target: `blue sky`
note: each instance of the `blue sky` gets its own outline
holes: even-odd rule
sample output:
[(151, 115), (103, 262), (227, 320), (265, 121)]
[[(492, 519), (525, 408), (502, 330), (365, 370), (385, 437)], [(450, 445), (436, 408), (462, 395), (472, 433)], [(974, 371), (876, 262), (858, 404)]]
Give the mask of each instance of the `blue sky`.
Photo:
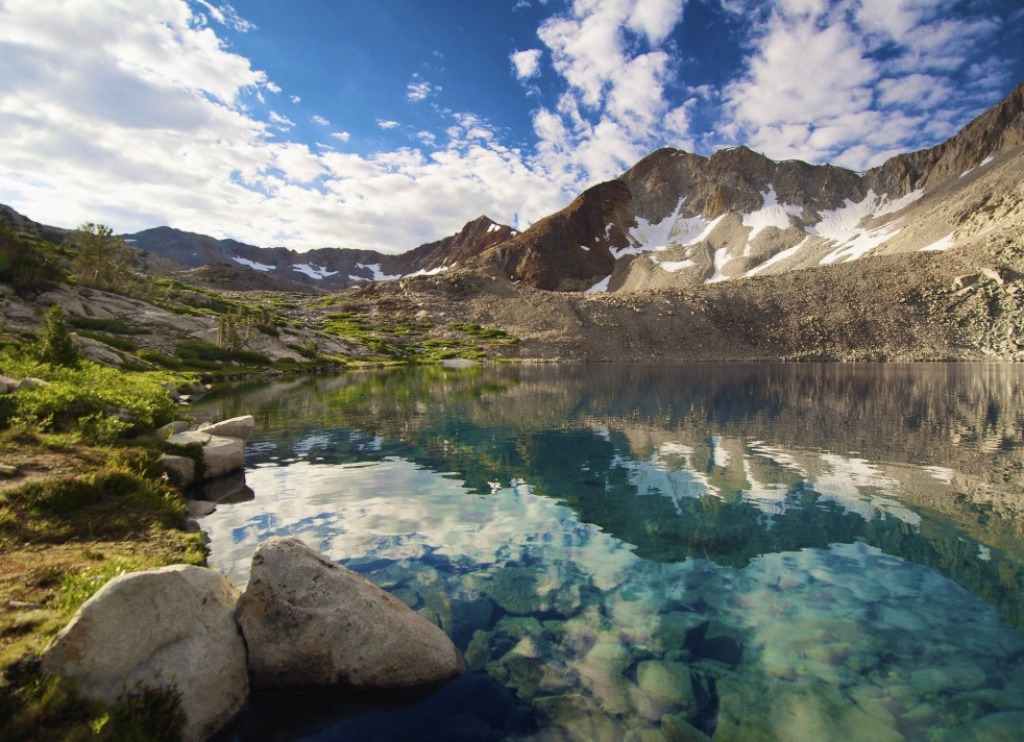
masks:
[(66, 227), (97, 220), (125, 233), (162, 224), (265, 246), (373, 248), (396, 253), (448, 235), (482, 213), (521, 229), (563, 206), (589, 185), (614, 177), (659, 146), (672, 146), (707, 155), (722, 147), (745, 144), (775, 159), (796, 158), (864, 170), (894, 154), (940, 143), (1024, 79), (1024, 7), (1016, 0), (355, 0), (0, 0), (0, 200), (40, 221)]

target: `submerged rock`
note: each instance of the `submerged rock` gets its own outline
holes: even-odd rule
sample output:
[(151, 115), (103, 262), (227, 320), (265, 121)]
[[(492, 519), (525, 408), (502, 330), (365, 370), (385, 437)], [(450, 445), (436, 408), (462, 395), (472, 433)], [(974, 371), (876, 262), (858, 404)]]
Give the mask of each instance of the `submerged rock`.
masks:
[(588, 697), (579, 694), (539, 697), (535, 702), (536, 707), (547, 719), (552, 727), (562, 733), (567, 739), (594, 742), (608, 741), (615, 742), (622, 738), (622, 733), (612, 718), (606, 714)]
[(647, 695), (650, 700), (664, 710), (677, 709), (684, 713), (692, 713), (698, 711), (698, 703), (693, 690), (690, 668), (684, 664), (657, 660), (647, 660), (639, 663), (637, 667), (637, 680), (640, 690)]
[(271, 539), (263, 543), (254, 554), (248, 587), (239, 601), (236, 616), (248, 646), (250, 671), (253, 687), (266, 689), (308, 686), (339, 685), (370, 689), (410, 687), (447, 680), (464, 672), (464, 662), (449, 638), (438, 628), (391, 595), (356, 574), (316, 553), (297, 539)]
[(238, 593), (223, 577), (211, 570), (193, 566), (177, 565), (155, 570), (125, 574), (110, 581), (80, 608), (70, 623), (60, 633), (42, 657), (44, 673), (74, 680), (85, 697), (111, 703), (140, 686), (156, 689), (173, 688), (179, 692), (186, 723), (183, 739), (203, 741), (218, 731), (241, 711), (249, 694), (245, 647), (232, 615)]

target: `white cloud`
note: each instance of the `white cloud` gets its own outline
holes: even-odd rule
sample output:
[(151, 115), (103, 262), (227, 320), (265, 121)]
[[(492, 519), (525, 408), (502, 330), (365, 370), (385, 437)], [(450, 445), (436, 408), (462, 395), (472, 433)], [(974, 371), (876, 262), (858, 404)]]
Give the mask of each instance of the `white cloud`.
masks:
[(320, 126), (324, 126), (326, 127), (331, 125), (329, 120), (319, 115), (315, 115), (311, 117), (311, 122)]
[(393, 120), (377, 119), (377, 124), (381, 129), (388, 130), (394, 129), (400, 126), (398, 122)]
[(288, 131), (295, 125), (293, 121), (282, 115), (281, 115), (274, 111), (269, 111), (269, 121), (275, 128), (281, 131)]
[(540, 61), (544, 51), (537, 49), (530, 49), (528, 50), (516, 51), (510, 57), (518, 80), (526, 80), (538, 75), (540, 71)]
[(954, 0), (784, 0), (771, 6), (747, 0), (731, 0), (723, 6), (751, 21), (750, 53), (744, 74), (727, 85), (723, 91), (725, 117), (718, 128), (737, 143), (745, 143), (775, 159), (799, 158), (815, 162), (830, 162), (861, 170), (879, 163), (894, 153), (934, 143), (921, 138), (922, 132), (954, 131), (962, 123), (970, 101), (961, 100), (948, 75), (963, 68), (981, 40), (997, 32), (999, 21), (982, 15), (952, 13)]
[[(255, 93), (266, 88), (266, 75), (230, 50), (178, 0), (104, 0), (104, 13), (73, 3), (57, 15), (34, 0), (7, 0), (0, 5), (0, 51), (6, 70), (0, 78), (0, 200), (39, 220), (66, 227), (97, 220), (125, 233), (164, 224), (261, 245), (289, 245), (300, 249), (330, 245), (401, 251), (455, 232), (470, 218), (487, 213), (498, 221), (528, 224), (565, 202), (560, 187), (520, 151), (500, 144), (493, 127), (476, 115), (452, 114), (453, 138), (434, 137), (429, 156), (416, 148), (361, 156), (280, 140), (270, 132), (291, 122), (281, 113), (266, 111), (262, 120), (256, 116)], [(348, 142), (349, 132), (335, 131), (331, 138)]]
[(440, 92), (442, 88), (431, 83), (421, 79), (418, 75), (414, 75), (414, 79), (407, 86), (406, 99), (412, 102), (420, 102)]
[(222, 3), (218, 5), (214, 5), (206, 0), (196, 0), (196, 2), (206, 8), (209, 13), (219, 24), (227, 26), (238, 32), (245, 33), (256, 30), (257, 26), (241, 17), (230, 3)]
[(666, 86), (675, 79), (675, 69), (668, 51), (659, 48), (682, 18), (683, 0), (575, 0), (567, 13), (547, 19), (538, 30), (538, 36), (551, 53), (553, 66), (567, 87), (555, 111), (542, 107), (534, 113), (534, 129), (540, 139), (537, 162), (547, 171), (560, 174), (566, 190), (616, 176), (655, 147), (678, 141), (685, 118), (674, 112), (667, 128), (662, 121), (672, 108), (666, 97)]
[[(301, 103), (301, 99), (302, 100), (299, 96), (295, 95), (291, 95), (289, 99), (293, 102), (291, 103), (297, 104)], [(279, 88), (274, 92), (280, 92), (280, 88)]]

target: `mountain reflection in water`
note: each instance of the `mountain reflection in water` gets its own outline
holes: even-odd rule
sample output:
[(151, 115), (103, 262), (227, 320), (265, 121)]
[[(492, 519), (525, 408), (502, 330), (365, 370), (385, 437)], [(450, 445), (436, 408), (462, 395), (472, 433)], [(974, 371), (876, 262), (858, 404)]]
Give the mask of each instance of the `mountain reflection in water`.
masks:
[[(994, 734), (1024, 722), (1024, 614), (1023, 369), (1009, 365), (928, 365), (827, 365), (547, 366), (412, 369), (244, 385), (211, 395), (195, 412), (202, 420), (254, 414), (258, 433), (247, 449), (247, 481), (254, 499), (222, 505), (201, 523), (211, 537), (211, 564), (242, 585), (255, 544), (273, 535), (295, 535), (386, 588), (442, 626), (463, 651), (474, 673), (438, 699), (375, 717), (394, 739), (401, 718), (420, 730), (432, 707), (442, 703), (448, 739), (452, 718), (496, 739), (511, 736), (620, 737), (690, 725), (719, 737), (896, 739), (945, 734)], [(366, 717), (329, 710), (301, 732), (279, 709), (269, 716), (256, 705), (240, 736), (261, 739), (272, 716), (289, 735), (355, 733)], [(475, 698), (484, 686), (495, 704), (485, 715)]]

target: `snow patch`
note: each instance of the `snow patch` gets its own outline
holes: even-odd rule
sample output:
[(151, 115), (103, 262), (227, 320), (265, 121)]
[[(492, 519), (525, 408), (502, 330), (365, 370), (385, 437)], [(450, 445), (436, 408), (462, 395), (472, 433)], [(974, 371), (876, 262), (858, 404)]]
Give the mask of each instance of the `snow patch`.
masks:
[(586, 252), (590, 252), (590, 248), (589, 247), (584, 245), (580, 245), (580, 249), (581, 249)]
[(723, 214), (713, 220), (708, 221), (700, 217), (695, 217), (683, 219), (679, 221), (680, 228), (674, 234), (678, 235), (679, 244), (686, 246), (697, 244), (705, 240), (714, 230), (725, 216), (725, 214)]
[(585, 293), (594, 293), (607, 292), (611, 275), (609, 275), (589, 288)]
[(874, 216), (880, 216), (895, 213), (907, 207), (921, 198), (925, 195), (924, 189), (919, 189), (909, 193), (898, 199), (890, 201), (883, 198)]
[(679, 201), (673, 213), (656, 223), (652, 223), (641, 217), (636, 218), (637, 225), (629, 229), (627, 236), (631, 244), (626, 248), (611, 248), (612, 255), (617, 259), (625, 255), (636, 255), (641, 253), (662, 251), (671, 246), (687, 246), (699, 243), (706, 239), (725, 215), (720, 216), (714, 220), (709, 221), (699, 216), (685, 218), (679, 217), (686, 197), (682, 197)]
[(791, 226), (791, 216), (800, 216), (803, 212), (802, 207), (796, 205), (779, 203), (773, 186), (770, 185), (768, 191), (762, 193), (763, 206), (758, 210), (743, 216), (742, 222), (743, 226), (753, 228), (748, 237), (748, 242), (753, 241), (758, 234), (766, 228), (773, 227), (784, 230)]
[(921, 248), (921, 251), (944, 251), (954, 247), (956, 242), (953, 231), (951, 233), (940, 239), (926, 246)]
[(995, 159), (992, 155), (988, 156), (980, 163), (978, 167), (983, 167), (990, 163)]
[(753, 276), (775, 264), (787, 259), (794, 255), (809, 241), (810, 237), (806, 237), (800, 242), (794, 246), (781, 251), (746, 273), (745, 277)]
[(669, 245), (671, 232), (679, 219), (679, 215), (685, 200), (685, 195), (679, 201), (674, 211), (668, 216), (656, 223), (652, 223), (641, 217), (636, 218), (637, 225), (629, 230), (628, 235), (630, 240), (637, 251), (652, 251)]
[(501, 226), (497, 224), (491, 224), (486, 231), (489, 233), (495, 232), (500, 230)]
[(663, 269), (670, 272), (678, 272), (686, 268), (693, 267), (697, 264), (693, 260), (687, 259), (680, 261), (668, 261), (660, 262), (659, 266)]
[(294, 270), (316, 280), (323, 280), (324, 278), (336, 275), (339, 271), (329, 271), (324, 268), (317, 267), (310, 264), (297, 264), (292, 266)]
[(864, 220), (900, 211), (924, 195), (924, 190), (918, 190), (892, 202), (884, 197), (880, 198), (870, 190), (863, 201), (856, 203), (847, 198), (843, 207), (822, 212), (822, 219), (818, 224), (806, 228), (807, 233), (835, 243), (837, 248), (820, 260), (820, 264), (829, 264), (839, 261), (848, 261), (860, 258), (875, 248), (896, 236), (901, 230), (895, 226), (898, 220), (870, 229), (860, 226)]
[(239, 264), (253, 269), (258, 271), (265, 272), (275, 270), (277, 266), (264, 264), (237, 256), (232, 256), (230, 259)]
[(722, 270), (727, 263), (733, 258), (729, 255), (727, 246), (717, 249), (714, 256), (714, 274), (704, 283), (714, 283), (728, 280), (728, 277), (723, 274)]
[(356, 267), (371, 271), (372, 275), (370, 280), (377, 281), (385, 281), (396, 280), (403, 277), (400, 275), (387, 275), (382, 272), (380, 264), (367, 264), (357, 263)]
[[(425, 269), (421, 269), (415, 272), (399, 277), (402, 278), (411, 278), (425, 276), (433, 276), (453, 268), (458, 264), (454, 264), (451, 266), (442, 265), (430, 270)], [(390, 280), (396, 277), (389, 277), (381, 280)]]

